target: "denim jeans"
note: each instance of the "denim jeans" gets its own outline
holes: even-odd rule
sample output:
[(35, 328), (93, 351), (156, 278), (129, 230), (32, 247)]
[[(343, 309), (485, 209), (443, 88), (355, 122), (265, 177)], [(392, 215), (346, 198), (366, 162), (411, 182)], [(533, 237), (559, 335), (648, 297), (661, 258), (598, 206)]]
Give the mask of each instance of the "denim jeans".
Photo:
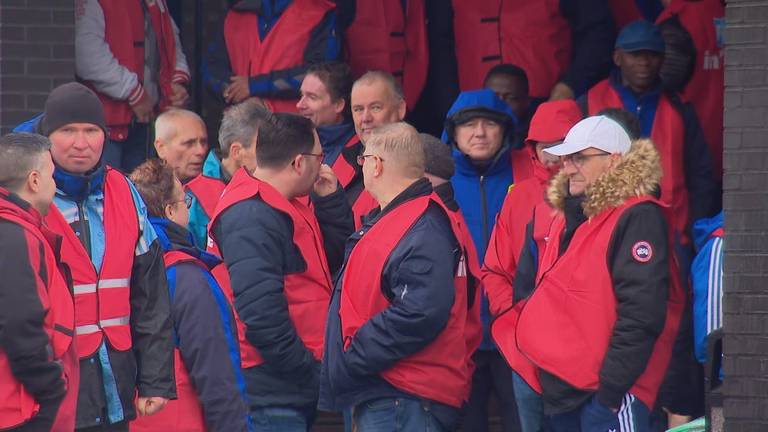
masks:
[(430, 404), (419, 400), (403, 398), (379, 398), (357, 405), (354, 410), (353, 417), (357, 432), (448, 432), (452, 429), (452, 425), (443, 426), (430, 411)]
[(520, 375), (513, 371), (513, 384), (516, 404), (521, 426), (522, 432), (539, 432), (544, 431), (544, 424), (543, 403), (540, 395), (533, 390)]
[(307, 418), (305, 414), (299, 410), (286, 407), (266, 407), (251, 410), (250, 415), (254, 425), (254, 432), (305, 432), (309, 431), (312, 425), (312, 419)]
[(624, 398), (619, 410), (616, 414), (609, 408), (600, 403), (595, 396), (578, 408), (565, 413), (549, 416), (549, 424), (553, 432), (649, 432), (650, 420), (650, 413), (648, 408), (638, 399), (628, 393)]

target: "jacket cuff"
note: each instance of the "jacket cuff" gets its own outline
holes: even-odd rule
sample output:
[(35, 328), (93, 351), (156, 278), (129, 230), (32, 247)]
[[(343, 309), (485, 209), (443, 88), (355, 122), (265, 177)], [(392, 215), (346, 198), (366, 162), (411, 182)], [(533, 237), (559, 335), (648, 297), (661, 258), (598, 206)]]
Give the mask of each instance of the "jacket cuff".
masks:
[(141, 84), (137, 84), (135, 88), (130, 92), (128, 99), (128, 103), (132, 106), (134, 106), (141, 102), (144, 97), (146, 97), (146, 92)]
[(189, 74), (185, 71), (181, 70), (176, 70), (172, 78), (172, 83), (177, 84), (186, 84), (190, 82), (190, 78)]
[(622, 399), (626, 393), (626, 391), (612, 389), (605, 385), (601, 385), (598, 390), (596, 396), (599, 402), (605, 406), (609, 408), (616, 409), (620, 408)]

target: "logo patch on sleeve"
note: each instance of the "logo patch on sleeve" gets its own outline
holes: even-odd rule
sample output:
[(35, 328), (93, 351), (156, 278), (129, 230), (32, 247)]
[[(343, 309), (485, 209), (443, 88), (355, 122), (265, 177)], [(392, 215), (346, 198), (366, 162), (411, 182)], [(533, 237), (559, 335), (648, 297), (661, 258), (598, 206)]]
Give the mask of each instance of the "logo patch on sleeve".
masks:
[(653, 254), (653, 250), (651, 246), (648, 242), (644, 241), (639, 241), (633, 245), (632, 250), (632, 255), (635, 260), (641, 263), (646, 263), (651, 260)]

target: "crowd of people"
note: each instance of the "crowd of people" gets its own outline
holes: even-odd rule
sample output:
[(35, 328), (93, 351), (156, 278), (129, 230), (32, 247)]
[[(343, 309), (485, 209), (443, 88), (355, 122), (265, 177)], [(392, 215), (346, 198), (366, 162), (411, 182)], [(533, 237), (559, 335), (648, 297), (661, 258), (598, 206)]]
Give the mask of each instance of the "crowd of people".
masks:
[(494, 405), (504, 431), (555, 432), (661, 431), (703, 414), (703, 375), (708, 335), (721, 325), (722, 221), (720, 193), (722, 162), (721, 0), (467, 2), (311, 0), (233, 2), (200, 72), (211, 91), (227, 104), (214, 140), (200, 114), (188, 110), (190, 73), (173, 20), (163, 0), (129, 2), (81, 0), (76, 10), (77, 82), (62, 84), (49, 94), (43, 112), (0, 140), (0, 327), (0, 430), (32, 431), (310, 431), (320, 412), (338, 413), (348, 431), (489, 431), (489, 408)]

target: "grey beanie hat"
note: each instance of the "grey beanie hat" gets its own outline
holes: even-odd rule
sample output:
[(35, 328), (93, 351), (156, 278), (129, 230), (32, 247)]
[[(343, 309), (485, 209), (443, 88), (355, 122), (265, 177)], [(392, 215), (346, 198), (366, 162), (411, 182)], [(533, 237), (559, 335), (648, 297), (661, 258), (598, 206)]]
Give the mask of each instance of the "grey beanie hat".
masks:
[(39, 132), (46, 137), (63, 126), (72, 123), (84, 123), (93, 124), (104, 130), (106, 137), (107, 131), (103, 106), (96, 94), (86, 86), (76, 82), (70, 82), (59, 86), (51, 91), (45, 103), (44, 113), (39, 125)]
[(447, 180), (453, 176), (455, 168), (450, 146), (432, 135), (424, 133), (420, 133), (423, 145), (425, 156), (425, 173)]

